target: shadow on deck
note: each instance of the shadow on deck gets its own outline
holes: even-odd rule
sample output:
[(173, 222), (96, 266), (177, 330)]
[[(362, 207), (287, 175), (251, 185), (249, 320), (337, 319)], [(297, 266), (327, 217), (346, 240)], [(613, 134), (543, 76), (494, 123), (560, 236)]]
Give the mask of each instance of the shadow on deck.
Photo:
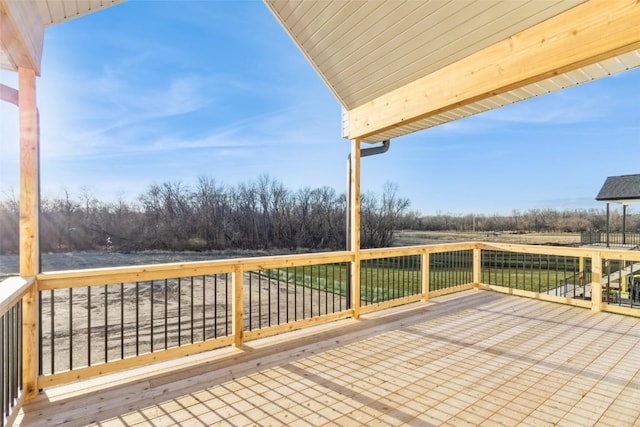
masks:
[(640, 395), (640, 319), (496, 293), (488, 291), (468, 291), (366, 315), (360, 321), (344, 320), (251, 342), (242, 349), (229, 348), (50, 389), (26, 405), (18, 416), (18, 424), (27, 426), (78, 425), (95, 424), (104, 426), (161, 425), (462, 425), (502, 424), (569, 425), (632, 425), (640, 421), (637, 405)]

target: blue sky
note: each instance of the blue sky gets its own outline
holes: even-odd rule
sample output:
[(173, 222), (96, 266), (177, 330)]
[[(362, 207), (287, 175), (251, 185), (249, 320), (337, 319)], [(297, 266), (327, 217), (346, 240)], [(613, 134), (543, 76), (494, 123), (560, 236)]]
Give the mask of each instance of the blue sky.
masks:
[[(340, 137), (340, 105), (262, 2), (178, 1), (174, 2), (130, 2), (47, 29), (41, 75), (37, 87), (41, 121), (42, 196), (79, 195), (85, 190), (102, 200), (134, 200), (152, 184), (175, 180), (192, 186), (201, 175), (229, 185), (254, 181), (264, 173), (292, 188), (330, 186), (343, 193), (346, 180), (345, 162), (351, 144)], [(548, 208), (561, 209), (604, 207), (593, 200), (607, 176), (640, 173), (640, 69), (393, 140), (387, 154), (362, 159), (362, 189), (380, 193), (385, 182), (397, 184), (399, 195), (411, 199), (411, 208), (426, 214), (504, 214), (516, 209)], [(0, 102), (0, 196), (18, 192), (18, 116), (16, 107)], [(1, 72), (0, 82), (17, 88), (16, 73)], [(640, 207), (632, 206), (630, 212), (638, 212)]]

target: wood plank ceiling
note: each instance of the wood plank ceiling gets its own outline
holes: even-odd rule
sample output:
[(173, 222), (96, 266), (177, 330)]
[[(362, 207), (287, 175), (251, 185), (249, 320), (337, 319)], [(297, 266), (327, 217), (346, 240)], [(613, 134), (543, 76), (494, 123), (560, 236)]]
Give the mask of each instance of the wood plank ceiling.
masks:
[[(343, 132), (345, 137), (360, 137), (370, 142), (393, 138), (412, 132), (630, 69), (640, 65), (639, 45), (594, 62), (550, 72), (550, 76), (525, 79), (507, 90), (499, 88), (481, 96), (438, 107), (433, 111), (421, 111), (415, 106), (443, 87), (450, 92), (456, 92), (479, 70), (501, 67), (501, 57), (494, 55), (484, 64), (480, 54), (503, 43), (502, 57), (521, 55), (518, 35), (544, 23), (551, 32), (531, 36), (537, 42), (551, 44), (565, 33), (571, 34), (591, 29), (594, 15), (617, 24), (615, 13), (625, 7), (636, 11), (640, 8), (633, 1), (613, 0), (592, 0), (586, 5), (584, 0), (456, 1), (439, 0), (429, 1), (346, 2), (339, 0), (317, 2), (280, 0), (266, 0), (269, 7), (344, 107)], [(466, 74), (442, 73), (427, 86), (417, 82), (448, 68), (453, 69), (475, 54), (480, 57), (473, 65), (475, 69)], [(617, 27), (606, 27), (609, 33), (618, 31)], [(398, 96), (391, 95), (403, 87)], [(545, 23), (555, 18), (554, 24)], [(500, 78), (498, 69), (494, 78)]]
[(0, 69), (10, 70), (14, 71), (21, 67), (33, 69), (40, 75), (40, 64), (44, 39), (44, 30), (48, 27), (109, 7), (125, 0), (0, 0)]

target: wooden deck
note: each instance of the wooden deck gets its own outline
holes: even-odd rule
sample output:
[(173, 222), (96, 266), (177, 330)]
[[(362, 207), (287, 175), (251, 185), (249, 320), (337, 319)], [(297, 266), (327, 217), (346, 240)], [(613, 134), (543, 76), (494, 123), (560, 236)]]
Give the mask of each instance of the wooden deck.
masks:
[(101, 426), (242, 425), (346, 425), (581, 425), (640, 426), (640, 319), (485, 291), (468, 291), (365, 316), (359, 321), (347, 320), (249, 343), (242, 350), (226, 349), (49, 390), (24, 407), (17, 420), (23, 426), (84, 425), (93, 423)]

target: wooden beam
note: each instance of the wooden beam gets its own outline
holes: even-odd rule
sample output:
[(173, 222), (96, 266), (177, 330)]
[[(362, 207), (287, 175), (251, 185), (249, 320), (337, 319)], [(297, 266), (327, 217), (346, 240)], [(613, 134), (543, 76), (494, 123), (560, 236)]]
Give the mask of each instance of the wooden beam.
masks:
[(13, 104), (19, 107), (19, 98), (18, 91), (15, 89), (0, 83), (0, 100), (8, 102)]
[[(36, 102), (36, 75), (33, 69), (19, 68), (19, 110), (20, 132), (20, 235), (20, 253), (19, 260), (21, 277), (35, 277), (39, 271), (39, 241), (38, 236), (39, 208), (39, 123)], [(38, 298), (36, 282), (22, 298), (23, 356), (23, 391), (26, 400), (37, 396), (38, 358)]]
[(640, 48), (640, 0), (590, 0), (540, 24), (467, 57), (457, 62), (355, 108), (349, 111), (349, 139), (364, 138), (462, 106), (539, 81)]
[(38, 13), (34, 2), (0, 0), (0, 45), (5, 52), (7, 52), (15, 70), (19, 68), (26, 68), (34, 70), (38, 76), (40, 71), (44, 34), (44, 26)]
[(31, 69), (19, 68), (19, 112), (20, 134), (20, 276), (25, 277), (35, 277), (39, 272), (38, 224), (39, 190), (39, 121), (36, 100), (36, 78), (35, 71)]

